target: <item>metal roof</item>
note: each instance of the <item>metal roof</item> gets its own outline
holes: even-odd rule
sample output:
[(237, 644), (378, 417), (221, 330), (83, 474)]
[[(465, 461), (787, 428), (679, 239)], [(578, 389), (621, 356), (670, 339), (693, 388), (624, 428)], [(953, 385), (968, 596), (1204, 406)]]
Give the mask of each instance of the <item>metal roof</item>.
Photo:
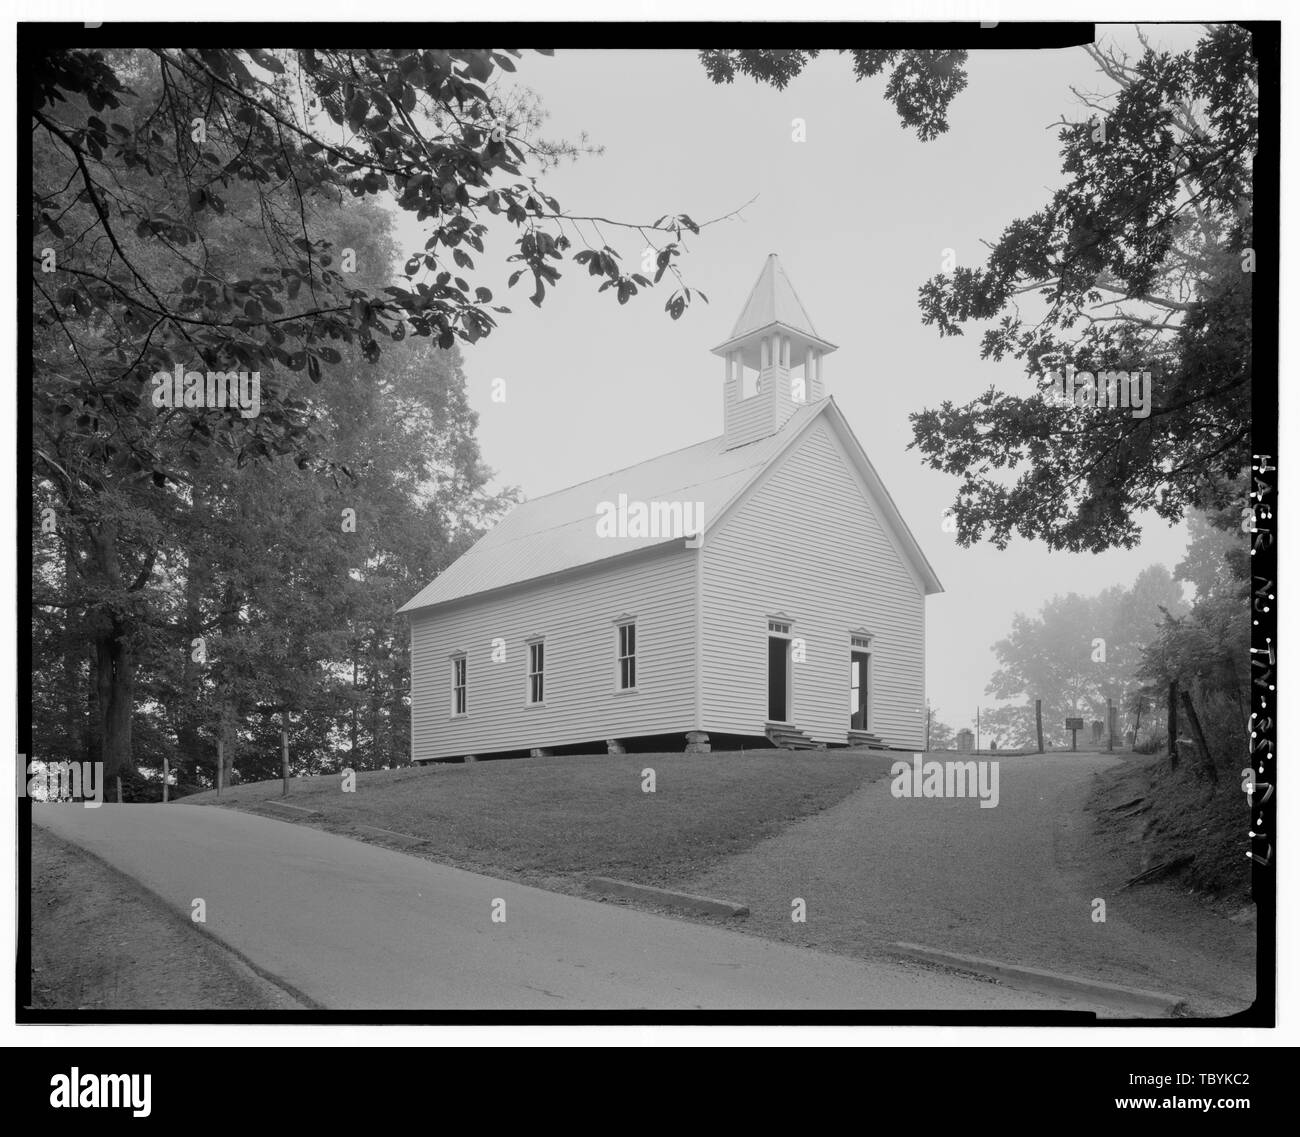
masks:
[(805, 309), (777, 256), (774, 252), (769, 255), (742, 311), (728, 339), (732, 340), (777, 323), (815, 338), (819, 338)]
[[(681, 542), (681, 536), (607, 537), (597, 533), (597, 519), (602, 503), (617, 503), (620, 493), (630, 502), (675, 501), (703, 503), (705, 533), (733, 502), (817, 417), (830, 410), (859, 453), (875, 489), (884, 489), (832, 399), (826, 398), (799, 408), (779, 432), (746, 445), (726, 450), (723, 435), (521, 504), (398, 611), (415, 611), (608, 560), (638, 550)], [(942, 589), (886, 492), (882, 493), (887, 518), (930, 592)]]
[(836, 346), (817, 335), (809, 316), (776, 254), (769, 254), (728, 339), (710, 350), (716, 355), (727, 357), (739, 348), (747, 365), (758, 369), (761, 365), (757, 338), (771, 330), (781, 329), (795, 340), (794, 355), (799, 360), (807, 347), (815, 347), (824, 354), (837, 350)]

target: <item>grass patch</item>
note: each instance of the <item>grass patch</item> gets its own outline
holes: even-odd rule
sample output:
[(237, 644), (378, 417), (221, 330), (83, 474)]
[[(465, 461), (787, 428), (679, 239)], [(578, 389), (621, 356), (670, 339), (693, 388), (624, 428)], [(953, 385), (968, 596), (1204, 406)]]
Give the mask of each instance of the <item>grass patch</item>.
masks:
[[(763, 750), (689, 755), (677, 753), (553, 757), (357, 773), (356, 793), (341, 793), (339, 775), (291, 780), (289, 802), (322, 813), (322, 827), (355, 834), (358, 824), (422, 838), (421, 856), (494, 875), (573, 891), (587, 875), (601, 875), (662, 887), (684, 880), (777, 833), (795, 821), (834, 805), (864, 784), (886, 775), (896, 755), (841, 751), (796, 752)], [(280, 796), (281, 781), (239, 785), (223, 791), (221, 804), (247, 807)], [(642, 770), (655, 771), (656, 793), (642, 792)], [(184, 798), (185, 803), (216, 805), (214, 792)]]

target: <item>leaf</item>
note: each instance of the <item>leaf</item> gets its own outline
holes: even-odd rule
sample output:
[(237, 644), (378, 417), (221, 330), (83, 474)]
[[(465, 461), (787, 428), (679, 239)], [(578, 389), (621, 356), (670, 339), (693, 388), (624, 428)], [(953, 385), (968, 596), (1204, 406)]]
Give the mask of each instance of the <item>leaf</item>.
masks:
[(286, 71), (283, 63), (266, 49), (246, 49), (250, 56), (258, 65), (275, 74), (282, 74)]

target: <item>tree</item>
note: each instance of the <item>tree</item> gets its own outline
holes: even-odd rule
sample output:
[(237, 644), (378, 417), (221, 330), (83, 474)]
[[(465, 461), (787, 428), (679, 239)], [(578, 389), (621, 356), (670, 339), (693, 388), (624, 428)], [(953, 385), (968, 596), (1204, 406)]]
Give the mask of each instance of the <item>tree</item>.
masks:
[[(99, 386), (64, 393), (74, 415), (93, 393), (133, 409), (147, 376), (201, 360), (210, 370), (257, 369), (278, 376), (304, 371), (314, 380), (340, 359), (338, 344), (356, 343), (370, 363), (379, 359), (383, 343), (413, 335), (431, 338), (445, 349), (489, 335), (503, 312), (488, 288), (470, 283), (490, 230), (483, 217), (496, 216), (520, 231), (508, 260), (519, 264), (509, 283), (530, 274), (537, 306), (560, 277), (559, 263), (571, 259), (622, 303), (669, 275), (677, 280), (682, 234), (702, 228), (685, 213), (638, 225), (566, 213), (524, 168), (530, 159), (545, 164), (568, 145), (538, 143), (518, 131), (530, 121), (515, 101), (492, 90), (491, 77), (515, 70), (519, 52), (418, 50), (276, 51), (203, 48), (124, 53), (55, 51), (33, 64), (32, 123), (50, 156), (51, 175), (33, 186), (38, 316), (57, 324), (65, 312), (102, 313), (107, 341), (98, 347)], [(424, 247), (405, 254), (403, 284), (364, 282), (354, 276), (339, 240), (308, 230), (314, 201), (370, 197), (383, 193), (431, 227)], [(276, 399), (257, 421), (229, 422), (241, 454), (311, 453), (303, 406)], [(228, 214), (267, 243), (270, 263), (247, 276), (231, 277), (210, 261), (198, 221)], [(600, 238), (601, 225), (632, 229), (656, 250), (654, 277), (622, 271), (618, 253)], [(126, 447), (144, 475), (172, 476), (178, 455), (154, 453), (123, 430)], [(665, 306), (676, 319), (691, 301), (692, 292), (683, 282)], [(141, 169), (149, 175), (143, 182), (120, 175)]]
[(1186, 556), (1177, 569), (1179, 577), (1196, 585), (1196, 596), (1189, 612), (1166, 611), (1157, 635), (1143, 652), (1138, 674), (1148, 684), (1146, 691), (1152, 702), (1166, 701), (1171, 682), (1189, 694), (1196, 706), (1215, 760), (1223, 762), (1235, 754), (1248, 754), (1250, 741), (1250, 579), (1249, 536), (1241, 527), (1239, 510), (1235, 506), (1191, 516), (1192, 539)]
[[(1085, 48), (1117, 92), (1106, 98), (1079, 95), (1092, 114), (1088, 121), (1061, 122), (1062, 168), (1068, 180), (1040, 212), (1010, 224), (991, 247), (986, 267), (938, 275), (919, 291), (923, 320), (944, 335), (960, 335), (970, 321), (998, 320), (983, 336), (981, 357), (1021, 359), (1036, 390), (1024, 397), (991, 389), (966, 406), (944, 405), (913, 415), (914, 441), (930, 466), (963, 479), (953, 509), (962, 545), (986, 537), (1004, 548), (1014, 531), (1058, 549), (1099, 551), (1138, 542), (1140, 512), (1150, 509), (1173, 523), (1190, 507), (1217, 508), (1231, 502), (1238, 473), (1249, 463), (1251, 399), (1252, 162), (1257, 140), (1257, 80), (1249, 30), (1234, 26), (1211, 27), (1194, 50), (1170, 55), (1148, 46), (1136, 61), (1096, 45)], [(1049, 398), (1050, 377), (1072, 368), (1090, 373), (1150, 373), (1149, 416)], [(1036, 296), (1033, 315), (1020, 309)]]
[[(966, 85), (966, 51), (899, 49), (839, 49), (851, 58), (856, 79), (873, 78), (889, 67), (890, 73), (884, 96), (896, 107), (902, 128), (915, 129), (921, 141), (929, 141), (948, 131), (947, 111), (953, 99)], [(798, 50), (762, 49), (730, 50), (714, 49), (700, 51), (700, 59), (713, 82), (730, 84), (739, 73), (782, 90), (822, 53), (818, 49)]]
[[(83, 683), (93, 691), (86, 749), (114, 776), (134, 762), (133, 726), (143, 706), (165, 705), (183, 755), (201, 749), (203, 723), (289, 698), (250, 681), (251, 654), (222, 661), (215, 708), (203, 702), (204, 681), (194, 666), (164, 666), (167, 635), (216, 631), (228, 650), (258, 621), (247, 579), (265, 550), (234, 541), (254, 559), (234, 567), (209, 537), (228, 522), (221, 509), (256, 487), (242, 471), (257, 463), (288, 485), (287, 468), (356, 482), (356, 453), (344, 460), (324, 426), (328, 410), (316, 387), (331, 373), (351, 381), (411, 340), (445, 350), (490, 334), (504, 309), (473, 279), (495, 215), (516, 231), (512, 285), (527, 273), (538, 305), (568, 259), (622, 303), (668, 276), (679, 283), (665, 305), (676, 320), (693, 298), (677, 267), (682, 235), (703, 228), (684, 213), (637, 225), (565, 213), (537, 177), (576, 146), (536, 140), (537, 107), (496, 81), (516, 68), (517, 52), (420, 50), (280, 51), (177, 48), (107, 52), (51, 50), (29, 64), (33, 149), (33, 478), (38, 498), (59, 519), (34, 561), (34, 587), (45, 612), (66, 614), (61, 630), (45, 619), (36, 638), (43, 651), (63, 651), (61, 744), (73, 746)], [(153, 377), (183, 371), (258, 374), (264, 387), (260, 413), (160, 403)], [(401, 676), (389, 624), (364, 588), (370, 612), (353, 620), (353, 670), (368, 677), (372, 735)], [(390, 467), (410, 506), (424, 497), (484, 518), (492, 509), (469, 505), (485, 479), (471, 436), (437, 436), (451, 479), (433, 491)], [(382, 193), (430, 225), (423, 248), (403, 251), (400, 282), (394, 282), (394, 248), (367, 228), (367, 202)], [(623, 226), (657, 250), (653, 274), (625, 273), (601, 229)], [(284, 584), (305, 588), (308, 568), (333, 563), (306, 542)], [(279, 637), (288, 676), (311, 640), (285, 627)], [(158, 717), (147, 714), (152, 748), (166, 744)], [(149, 691), (136, 687), (141, 660), (147, 660)], [(364, 560), (349, 567), (359, 574), (376, 570)], [(90, 638), (89, 660), (75, 641)], [(187, 596), (177, 612), (175, 585)]]
[[(1096, 44), (1083, 48), (1116, 91), (1107, 97), (1074, 92), (1089, 114), (1079, 121), (1060, 120), (1064, 185), (1037, 214), (1009, 223), (981, 268), (962, 267), (932, 278), (918, 292), (922, 321), (944, 336), (961, 335), (969, 322), (997, 320), (982, 340), (982, 358), (1023, 360), (1034, 391), (1025, 397), (990, 389), (963, 407), (950, 402), (912, 414), (914, 441), (928, 465), (962, 479), (952, 510), (960, 544), (987, 538), (1001, 549), (1015, 532), (1058, 549), (1098, 551), (1137, 544), (1142, 510), (1177, 522), (1189, 507), (1218, 508), (1231, 500), (1233, 482), (1249, 462), (1251, 393), (1252, 161), (1257, 143), (1257, 81), (1251, 31), (1235, 25), (1211, 26), (1193, 51), (1156, 52), (1138, 30), (1144, 50), (1137, 60)], [(893, 66), (886, 94), (923, 142), (945, 132), (948, 105), (966, 83), (963, 52), (849, 51), (859, 80)], [(1145, 417), (1049, 398), (1052, 373), (1149, 374), (1150, 414)], [(710, 50), (700, 56), (714, 82), (732, 82), (739, 73), (783, 90), (820, 52), (789, 50)]]
[[(1000, 749), (1033, 749), (1037, 744), (1034, 706), (1031, 702), (1027, 704), (1014, 704), (986, 709), (981, 716), (981, 726), (985, 748), (990, 748), (990, 743), (996, 741)], [(1049, 733), (1045, 722), (1045, 735)]]
[(928, 749), (933, 750), (952, 749), (955, 745), (955, 734), (952, 727), (940, 719), (937, 715), (932, 715), (929, 725)]
[(1017, 746), (1036, 744), (1035, 699), (1043, 700), (1044, 737), (1057, 744), (1065, 739), (1064, 718), (1080, 716), (1104, 721), (1107, 698), (1126, 711), (1138, 687), (1138, 675), (1146, 645), (1156, 638), (1164, 613), (1184, 611), (1180, 590), (1164, 566), (1155, 565), (1143, 570), (1130, 590), (1117, 585), (1090, 598), (1073, 593), (1055, 597), (1044, 604), (1037, 618), (1016, 613), (1010, 635), (993, 646), (1000, 664), (985, 690), (1003, 700), (1019, 700), (1014, 706), (1000, 708), (992, 721)]

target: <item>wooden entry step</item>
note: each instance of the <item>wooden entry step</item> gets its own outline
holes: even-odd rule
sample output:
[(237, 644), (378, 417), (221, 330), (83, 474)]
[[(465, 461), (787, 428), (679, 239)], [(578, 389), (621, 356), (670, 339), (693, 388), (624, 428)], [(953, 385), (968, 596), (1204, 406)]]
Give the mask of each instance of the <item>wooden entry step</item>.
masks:
[(885, 750), (889, 748), (888, 743), (870, 731), (852, 729), (848, 731), (847, 740), (849, 748), (861, 748)]
[(785, 723), (767, 722), (765, 726), (765, 734), (774, 747), (781, 749), (804, 750), (821, 748), (812, 738), (800, 729), (790, 724)]

